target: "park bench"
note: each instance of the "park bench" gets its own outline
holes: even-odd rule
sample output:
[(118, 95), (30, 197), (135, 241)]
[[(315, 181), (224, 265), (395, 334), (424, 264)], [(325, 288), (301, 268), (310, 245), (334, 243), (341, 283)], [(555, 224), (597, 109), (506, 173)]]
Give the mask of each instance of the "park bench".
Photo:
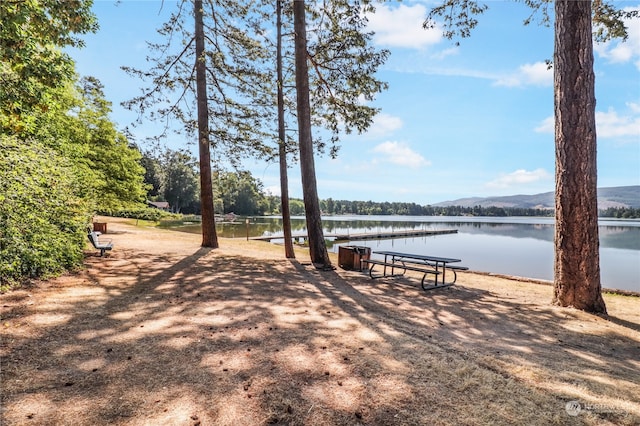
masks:
[(88, 238), (90, 242), (91, 242), (95, 249), (100, 250), (100, 257), (104, 257), (105, 251), (112, 250), (113, 246), (111, 240), (104, 241), (100, 241), (99, 238), (100, 233), (93, 231), (88, 231)]

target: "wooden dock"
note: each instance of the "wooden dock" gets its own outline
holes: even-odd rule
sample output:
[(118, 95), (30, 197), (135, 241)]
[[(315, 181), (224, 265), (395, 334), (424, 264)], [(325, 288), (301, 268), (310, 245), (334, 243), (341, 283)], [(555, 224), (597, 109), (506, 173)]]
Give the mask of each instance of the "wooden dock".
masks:
[[(382, 239), (404, 238), (411, 237), (429, 236), (436, 235), (458, 233), (457, 229), (444, 229), (434, 230), (418, 229), (416, 230), (402, 230), (387, 232), (379, 232), (348, 234), (324, 234), (325, 238), (332, 238), (336, 241), (356, 241)], [(251, 240), (268, 241), (279, 239), (283, 239), (284, 235), (269, 235), (271, 236), (250, 237)], [(295, 234), (291, 236), (293, 240), (305, 240), (308, 238), (308, 234)]]

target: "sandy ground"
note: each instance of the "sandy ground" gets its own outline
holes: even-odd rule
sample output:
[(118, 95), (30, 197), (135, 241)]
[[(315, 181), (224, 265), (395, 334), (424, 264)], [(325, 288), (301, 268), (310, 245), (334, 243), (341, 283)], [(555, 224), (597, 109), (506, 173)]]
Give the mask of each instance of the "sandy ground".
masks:
[(470, 273), (459, 274), (457, 286), (424, 293), (417, 279), (371, 279), (364, 273), (349, 271), (316, 271), (302, 248), (297, 253), (297, 260), (285, 260), (282, 248), (267, 243), (221, 238), (219, 250), (202, 249), (197, 235), (137, 226), (134, 221), (105, 218), (116, 249), (104, 259), (88, 248), (85, 270), (0, 295), (2, 319), (0, 424), (9, 425), (455, 425), (640, 424), (640, 297), (605, 295), (609, 317), (601, 317), (551, 305), (551, 286)]

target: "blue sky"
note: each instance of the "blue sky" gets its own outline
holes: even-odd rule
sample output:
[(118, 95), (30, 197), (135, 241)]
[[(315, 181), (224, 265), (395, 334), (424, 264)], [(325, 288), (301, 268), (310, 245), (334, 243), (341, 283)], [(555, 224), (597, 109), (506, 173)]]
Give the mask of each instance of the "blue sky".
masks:
[[(389, 89), (379, 95), (372, 104), (382, 110), (367, 134), (343, 136), (338, 158), (316, 157), (319, 198), (384, 201), (401, 201), (429, 204), (465, 197), (531, 194), (554, 191), (553, 83), (552, 71), (546, 69), (545, 60), (553, 57), (553, 29), (533, 24), (525, 27), (522, 23), (531, 14), (525, 5), (511, 1), (487, 1), (489, 8), (470, 38), (462, 40), (459, 46), (441, 37), (441, 29), (425, 31), (421, 25), (431, 2), (386, 2), (370, 20), (370, 29), (376, 32), (375, 44), (393, 52), (379, 73), (379, 78), (389, 83)], [(598, 152), (598, 183), (599, 187), (640, 185), (640, 20), (629, 23), (629, 40), (624, 43), (616, 41), (595, 45)], [(119, 69), (123, 65), (146, 69), (146, 41), (156, 40), (156, 30), (167, 17), (172, 4), (158, 1), (97, 1), (93, 7), (100, 24), (99, 33), (85, 37), (86, 48), (69, 51), (76, 61), (79, 74), (96, 76), (104, 83), (106, 98), (113, 103), (113, 119), (121, 129), (136, 119), (136, 115), (122, 108), (119, 103), (138, 94), (141, 83)], [(247, 162), (246, 167), (274, 193), (279, 193), (278, 164)], [(291, 197), (302, 198), (298, 164), (291, 166), (289, 177)], [(135, 132), (138, 140), (154, 134), (159, 124), (147, 123)], [(169, 143), (170, 148), (186, 147), (194, 142), (173, 137)], [(615, 1), (618, 6), (639, 9), (639, 1)]]

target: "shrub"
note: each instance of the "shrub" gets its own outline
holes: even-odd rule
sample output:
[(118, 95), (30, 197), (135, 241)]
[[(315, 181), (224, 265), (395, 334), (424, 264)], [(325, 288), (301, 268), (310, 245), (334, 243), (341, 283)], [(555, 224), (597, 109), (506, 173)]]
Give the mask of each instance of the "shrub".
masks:
[(79, 266), (82, 261), (85, 242), (85, 230), (89, 219), (87, 203), (77, 196), (78, 189), (72, 166), (52, 150), (33, 140), (20, 141), (16, 138), (0, 135), (0, 225), (0, 286), (6, 287), (23, 279), (48, 277)]
[(112, 211), (99, 211), (98, 214), (115, 217), (131, 218), (136, 219), (152, 221), (158, 221), (169, 218), (178, 218), (182, 215), (170, 213), (162, 210), (152, 208), (134, 208), (130, 209), (123, 209)]

